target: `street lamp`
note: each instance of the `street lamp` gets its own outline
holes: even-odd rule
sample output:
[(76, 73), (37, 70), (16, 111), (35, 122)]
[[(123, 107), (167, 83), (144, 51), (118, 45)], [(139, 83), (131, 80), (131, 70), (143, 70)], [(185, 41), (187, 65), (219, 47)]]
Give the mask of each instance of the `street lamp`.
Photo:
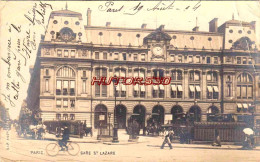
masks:
[(110, 131), (111, 133), (110, 128), (110, 122), (111, 114), (112, 113), (108, 112), (109, 122), (109, 138), (111, 134)]
[(112, 142), (114, 143), (118, 143), (119, 142), (118, 137), (117, 121), (116, 118), (116, 87), (118, 87), (114, 84), (117, 82), (117, 78), (116, 77), (118, 76), (115, 75), (113, 79), (114, 91), (115, 101), (114, 116), (114, 123), (113, 134), (113, 138)]

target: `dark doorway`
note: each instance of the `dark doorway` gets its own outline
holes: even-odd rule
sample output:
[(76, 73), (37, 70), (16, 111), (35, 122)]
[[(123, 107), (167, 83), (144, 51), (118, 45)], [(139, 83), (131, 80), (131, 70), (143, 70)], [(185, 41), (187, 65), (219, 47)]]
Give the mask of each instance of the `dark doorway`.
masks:
[(103, 128), (107, 127), (107, 109), (105, 105), (99, 104), (101, 105), (97, 105), (95, 109), (94, 116), (94, 127), (97, 128)]
[(201, 110), (199, 106), (193, 105), (195, 106), (192, 106), (189, 110), (188, 115), (189, 113), (189, 120), (192, 122), (200, 122), (201, 120)]
[(157, 105), (153, 108), (152, 113), (152, 118), (159, 124), (164, 124), (164, 108), (162, 106), (158, 105)]
[(172, 123), (174, 124), (181, 123), (184, 119), (185, 121), (185, 119), (182, 107), (178, 105), (174, 105), (176, 106), (173, 106), (171, 110), (172, 118)]
[(120, 129), (125, 129), (126, 127), (126, 107), (123, 105), (117, 105), (116, 108), (116, 118), (119, 130)]
[(134, 114), (133, 115), (134, 117), (137, 121), (140, 126), (141, 129), (145, 127), (145, 113), (146, 115), (145, 107), (141, 105), (137, 105), (134, 109), (133, 112)]

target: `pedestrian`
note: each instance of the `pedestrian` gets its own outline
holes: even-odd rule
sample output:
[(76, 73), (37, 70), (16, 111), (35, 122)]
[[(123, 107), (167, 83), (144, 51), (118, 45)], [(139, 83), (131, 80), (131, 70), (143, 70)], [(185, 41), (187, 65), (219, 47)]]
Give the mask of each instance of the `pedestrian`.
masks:
[(216, 128), (215, 130), (215, 138), (213, 142), (212, 146), (220, 146), (221, 148), (221, 141), (220, 137), (219, 132)]
[(169, 146), (171, 150), (172, 148), (172, 146), (169, 138), (170, 138), (171, 135), (172, 137), (173, 131), (169, 130), (170, 131), (165, 131), (164, 138), (164, 140), (162, 144), (161, 149), (163, 149), (165, 144), (167, 143)]

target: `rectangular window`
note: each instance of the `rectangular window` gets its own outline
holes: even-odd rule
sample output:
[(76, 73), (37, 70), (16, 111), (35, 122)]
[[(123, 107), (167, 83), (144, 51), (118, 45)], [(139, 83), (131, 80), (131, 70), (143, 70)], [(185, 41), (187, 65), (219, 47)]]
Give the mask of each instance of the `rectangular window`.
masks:
[(63, 81), (63, 95), (67, 95), (68, 93), (68, 81)]
[(252, 58), (248, 58), (248, 64), (252, 64)]
[(247, 58), (245, 57), (243, 57), (243, 64), (247, 64)]
[(237, 64), (241, 64), (241, 57), (237, 57)]
[(61, 120), (61, 114), (56, 114), (56, 118), (57, 120)]
[(85, 93), (86, 93), (86, 80), (83, 80), (82, 87), (82, 92)]
[(63, 114), (63, 118), (64, 120), (68, 120), (68, 114)]
[(75, 120), (75, 114), (70, 114), (70, 120)]
[(237, 98), (240, 99), (241, 99), (241, 86), (237, 86)]
[(99, 52), (95, 52), (95, 59), (97, 59), (98, 61), (99, 57)]
[(246, 86), (242, 86), (241, 89), (242, 98), (245, 99), (247, 98), (247, 87)]
[(49, 92), (49, 79), (46, 79), (45, 82), (45, 92)]
[(210, 64), (211, 62), (211, 57), (206, 57), (207, 61), (207, 64)]
[(122, 56), (124, 61), (126, 61), (126, 53), (123, 53)]
[(196, 56), (195, 59), (195, 63), (200, 63), (200, 56)]
[(57, 55), (58, 57), (62, 57), (62, 50), (57, 50)]
[(76, 100), (72, 99), (70, 101), (70, 108), (75, 108), (75, 101)]
[(195, 72), (194, 75), (194, 81), (199, 81), (200, 79), (200, 73), (199, 72)]
[(247, 96), (250, 100), (251, 98), (252, 100), (253, 92), (252, 86), (248, 86), (247, 89)]
[(175, 55), (170, 55), (170, 59), (172, 59), (169, 61), (174, 62), (175, 62)]
[(193, 63), (193, 56), (189, 56), (189, 60), (188, 61), (189, 63)]
[(64, 57), (68, 57), (69, 55), (69, 51), (68, 50), (64, 50)]
[(107, 86), (106, 85), (102, 85), (102, 97), (106, 97), (107, 95)]
[(73, 96), (75, 95), (75, 81), (70, 81), (70, 95)]
[(214, 64), (218, 64), (218, 57), (214, 57)]
[(57, 99), (56, 102), (56, 107), (59, 108), (61, 107), (61, 99)]
[(74, 58), (75, 58), (75, 50), (71, 50), (71, 57)]
[(45, 74), (47, 76), (49, 76), (49, 69), (46, 69)]
[(61, 95), (61, 88), (62, 90), (61, 85), (62, 84), (60, 80), (57, 80), (56, 83), (56, 95)]
[(119, 60), (119, 56), (118, 53), (114, 53), (114, 60)]
[(95, 84), (95, 96), (98, 96), (99, 98), (100, 94), (100, 84), (99, 86), (96, 82)]
[(63, 101), (63, 107), (66, 108), (68, 107), (68, 101), (69, 100), (65, 99)]
[(83, 71), (83, 77), (86, 77), (86, 71)]
[(134, 61), (138, 61), (138, 57), (137, 54), (134, 54)]
[(182, 55), (178, 55), (178, 62), (181, 63), (182, 63)]
[(232, 57), (231, 56), (227, 56), (226, 59), (226, 63), (232, 63)]
[(145, 61), (145, 54), (142, 54), (141, 57), (141, 61)]
[(103, 59), (106, 60), (107, 60), (107, 53), (105, 51), (103, 54)]

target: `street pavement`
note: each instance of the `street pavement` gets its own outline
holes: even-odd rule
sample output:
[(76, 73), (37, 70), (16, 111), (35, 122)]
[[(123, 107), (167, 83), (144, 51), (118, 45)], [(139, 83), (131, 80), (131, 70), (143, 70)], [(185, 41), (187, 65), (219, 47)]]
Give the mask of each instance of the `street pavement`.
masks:
[(108, 141), (104, 142), (96, 139), (96, 131), (93, 137), (84, 137), (83, 139), (77, 138), (70, 138), (70, 140), (78, 143), (80, 147), (80, 151), (77, 156), (72, 156), (64, 151), (60, 151), (55, 157), (48, 156), (45, 150), (47, 145), (58, 139), (53, 135), (47, 133), (44, 140), (38, 140), (19, 138), (13, 128), (9, 131), (2, 130), (0, 133), (1, 134), (0, 143), (0, 162), (19, 161), (23, 162), (28, 161), (38, 162), (43, 161), (66, 161), (70, 162), (77, 161), (81, 162), (86, 161), (109, 161), (113, 162), (118, 161), (143, 161), (147, 162), (164, 161), (164, 162), (169, 161), (206, 162), (205, 161), (219, 162), (242, 161), (240, 162), (249, 161), (260, 161), (260, 146), (253, 150), (240, 150), (241, 146), (231, 145), (222, 145), (222, 147), (214, 147), (210, 145), (194, 144), (181, 144), (173, 143), (173, 148), (171, 151), (167, 145), (164, 149), (159, 149), (163, 141), (163, 137), (155, 136), (157, 137), (143, 136), (139, 136), (138, 142), (128, 142), (129, 137), (123, 129), (118, 132), (119, 138), (119, 143), (113, 143)]

